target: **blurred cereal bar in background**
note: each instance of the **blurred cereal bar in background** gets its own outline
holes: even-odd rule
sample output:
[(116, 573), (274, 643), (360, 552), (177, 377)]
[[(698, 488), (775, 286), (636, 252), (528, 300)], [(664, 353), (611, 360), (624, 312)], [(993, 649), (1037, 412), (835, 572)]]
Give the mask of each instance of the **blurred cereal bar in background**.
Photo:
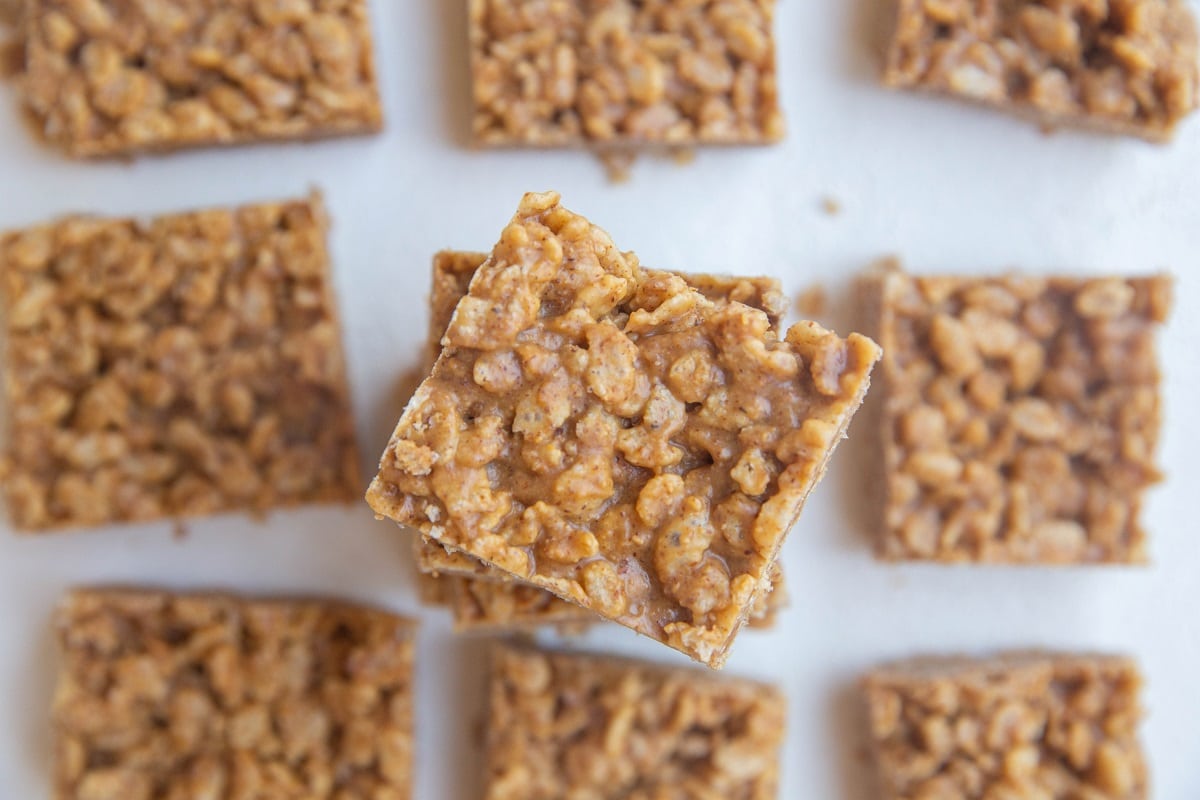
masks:
[(777, 797), (780, 753), (785, 733), (786, 700), (775, 687), (743, 680), (721, 679), (689, 669), (671, 669), (645, 663), (604, 656), (557, 653), (497, 645), (492, 654), (485, 739), (485, 800), (562, 800), (566, 798), (671, 797), (764, 800)]
[(1170, 311), (1170, 278), (980, 277), (913, 277), (891, 268), (869, 278), (879, 316), (884, 404), (882, 431), (887, 495), (878, 552), (884, 559), (1000, 563), (1137, 563), (1146, 561), (1146, 537), (1139, 518), (1144, 490), (1161, 479), (1154, 457), (1160, 429), (1160, 377), (1154, 335)]
[(352, 501), (361, 490), (358, 454), (326, 243), (328, 222), (319, 196), (308, 199), (165, 216), (146, 221), (77, 217), (0, 236), (5, 339), (4, 371), (10, 440), (2, 465), (8, 508), (15, 528), (32, 531), (195, 516), (238, 510), (257, 512), (302, 503)]
[(886, 85), (952, 94), (1029, 117), (1047, 127), (1074, 126), (1162, 141), (1169, 139), (1177, 123), (1196, 107), (1198, 75), (1196, 23), (1185, 0), (1006, 0), (896, 0), (898, 18), (884, 76)]
[(1141, 678), (1134, 662), (1124, 657), (1043, 653), (1016, 653), (986, 659), (946, 658), (917, 659), (883, 667), (864, 679), (871, 733), (881, 784), (880, 800), (986, 800), (1007, 798), (1091, 798), (1098, 800), (1144, 800), (1148, 795), (1147, 767), (1138, 738)]
[(62, 664), (53, 706), (55, 738), (55, 799), (60, 800), (149, 800), (153, 798), (382, 798), (406, 800), (411, 797), (413, 764), (413, 622), (384, 612), (330, 601), (267, 600), (116, 589), (74, 591), (60, 604), (56, 624)]
[(25, 100), (48, 140), (78, 157), (101, 157), (190, 147), (276, 140), (309, 139), (378, 131), (382, 121), (366, 0), (237, 0), (223, 4), (209, 0), (181, 4), (162, 0), (28, 0), (22, 26), (26, 64), (22, 82)]
[(700, 3), (690, 0), (600, 1), (590, 0), (468, 0), (475, 139), (481, 145), (538, 146), (594, 145), (605, 146), (768, 144), (782, 139), (785, 128), (778, 98), (774, 32), (775, 0), (728, 0)]

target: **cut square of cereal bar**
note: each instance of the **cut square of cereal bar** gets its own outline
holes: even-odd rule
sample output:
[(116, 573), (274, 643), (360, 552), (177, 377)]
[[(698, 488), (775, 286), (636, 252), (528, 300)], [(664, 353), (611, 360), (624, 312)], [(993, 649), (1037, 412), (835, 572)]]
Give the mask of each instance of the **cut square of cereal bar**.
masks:
[(380, 514), (687, 653), (712, 666), (721, 666), (757, 595), (769, 586), (770, 565), (867, 389), (878, 347), (857, 333), (844, 340), (812, 323), (794, 325), (781, 341), (764, 312), (736, 302), (712, 302), (673, 274), (642, 270), (634, 255), (619, 252), (604, 232), (562, 207), (554, 193), (528, 195), (453, 315), (437, 365), (405, 409), (368, 493), (368, 503)]
[(413, 735), (413, 623), (385, 612), (331, 602), (266, 600), (128, 590), (85, 590), (71, 593), (58, 610), (57, 630), (63, 661), (53, 708), (56, 758), (54, 798), (67, 800), (233, 797), (306, 797), (333, 800), (405, 800), (411, 796)]
[(1047, 127), (1069, 125), (1163, 141), (1169, 138), (1178, 122), (1196, 108), (1198, 81), (1196, 24), (1185, 0), (1069, 0), (1051, 3), (1044, 0), (897, 0), (898, 18), (884, 77), (885, 84), (954, 95), (1030, 117)]
[(79, 157), (100, 157), (210, 145), (314, 138), (379, 131), (382, 115), (373, 59), (367, 0), (328, 2), (168, 2), (164, 0), (26, 0), (23, 29), (26, 60), (22, 84), (26, 104), (38, 120), (45, 138)]
[(777, 89), (774, 25), (775, 0), (738, 0), (718, 3), (671, 0), (597, 2), (593, 0), (565, 0), (549, 4), (536, 0), (469, 0), (470, 54), (474, 104), (474, 137), (482, 145), (558, 146), (584, 144), (599, 146), (768, 144), (782, 139), (784, 128)]
[(980, 800), (987, 798), (1075, 797), (1102, 800), (1144, 800), (1147, 796), (1147, 766), (1138, 740), (1140, 676), (1134, 662), (1123, 657), (1040, 653), (1021, 653), (976, 660), (961, 658), (919, 659), (888, 666), (869, 675), (865, 682), (872, 738), (880, 775), (883, 800)]
[(1146, 559), (1145, 536), (1139, 519), (1144, 489), (1161, 478), (1154, 459), (1160, 424), (1159, 374), (1153, 336), (1170, 309), (1170, 278), (912, 277), (894, 270), (878, 275), (884, 384), (883, 440), (887, 497), (879, 553), (886, 559), (1028, 563), (1142, 562)]
[(13, 525), (24, 532), (194, 516), (234, 510), (261, 511), (300, 503), (349, 501), (361, 488), (358, 458), (325, 239), (328, 223), (319, 197), (303, 200), (165, 216), (151, 220), (76, 218), (0, 235), (0, 256), (6, 341), (4, 369), (10, 442), (4, 459), (4, 488)]
[[(479, 621), (493, 627), (509, 620), (519, 624), (558, 623), (570, 617), (579, 622), (595, 621), (595, 614), (561, 600), (545, 598), (534, 601), (538, 590), (530, 587), (501, 589), (486, 586), (471, 592), (476, 579), (511, 580), (505, 574), (459, 551), (451, 550), (424, 537), (415, 537), (414, 544), (418, 570), (427, 574), (465, 576), (465, 581), (456, 581), (462, 588), (452, 594), (463, 601), (451, 603), (459, 628), (474, 628)], [(486, 254), (443, 250), (434, 256), (426, 371), (431, 371), (442, 348), (441, 342), (458, 303), (467, 293), (471, 278), (487, 258)], [(681, 274), (687, 283), (710, 299), (732, 299), (767, 312), (772, 327), (777, 327), (787, 304), (778, 280), (762, 277), (740, 277)], [(769, 627), (773, 625), (775, 613), (786, 605), (786, 592), (778, 585), (764, 597), (756, 614), (752, 613), (749, 623), (752, 627)], [(779, 575), (773, 584), (782, 584), (782, 570)]]
[(773, 687), (742, 680), (723, 680), (684, 669), (668, 669), (646, 663), (581, 654), (571, 655), (498, 645), (492, 653), (488, 717), (485, 739), (486, 800), (564, 800), (576, 797), (611, 799), (633, 797), (724, 798), (743, 800), (768, 800), (777, 796), (780, 749), (784, 738), (786, 699)]

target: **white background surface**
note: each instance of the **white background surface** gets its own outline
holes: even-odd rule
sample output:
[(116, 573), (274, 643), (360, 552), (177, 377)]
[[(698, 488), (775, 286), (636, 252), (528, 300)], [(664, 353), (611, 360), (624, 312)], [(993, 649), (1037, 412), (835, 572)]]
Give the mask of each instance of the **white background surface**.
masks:
[[(326, 143), (185, 154), (124, 164), (76, 164), (36, 144), (20, 120), (11, 87), (0, 88), (0, 230), (70, 213), (143, 214), (302, 195), (313, 185), (324, 189), (335, 222), (332, 246), (364, 461), (372, 467), (400, 410), (395, 384), (420, 357), (430, 256), (437, 248), (490, 248), (525, 190), (559, 189), (568, 206), (594, 219), (647, 264), (665, 268), (779, 275), (793, 291), (820, 280), (839, 298), (849, 278), (879, 256), (896, 253), (915, 271), (981, 272), (1012, 267), (1063, 272), (1172, 270), (1178, 277), (1176, 312), (1161, 342), (1167, 377), (1167, 419), (1161, 455), (1170, 480), (1152, 494), (1146, 513), (1153, 568), (995, 569), (880, 565), (870, 557), (855, 466), (869, 431), (859, 422), (783, 550), (793, 603), (773, 633), (743, 633), (726, 671), (780, 682), (790, 702), (781, 798), (867, 800), (872, 794), (853, 716), (855, 677), (881, 660), (921, 653), (1033, 646), (1109, 649), (1137, 654), (1148, 676), (1146, 741), (1159, 800), (1200, 799), (1200, 622), (1200, 546), (1196, 536), (1200, 382), (1200, 272), (1200, 117), (1168, 148), (1077, 134), (1044, 135), (1023, 123), (948, 101), (887, 93), (875, 85), (876, 61), (870, 50), (877, 0), (783, 0), (777, 22), (788, 139), (773, 149), (702, 152), (692, 165), (642, 161), (627, 184), (613, 186), (585, 153), (473, 152), (465, 147), (467, 93), (462, 0), (375, 0), (373, 12), (388, 126), (382, 137)], [(478, 753), (471, 742), (481, 693), (483, 641), (454, 637), (444, 614), (419, 609), (410, 580), (408, 542), (362, 507), (276, 513), (264, 527), (238, 515), (196, 522), (182, 541), (164, 524), (28, 539), (0, 533), (0, 799), (48, 797), (48, 708), (56, 658), (48, 624), (55, 600), (72, 584), (113, 582), (339, 594), (419, 615), (417, 799), (478, 798)], [(597, 630), (578, 643), (682, 665), (685, 658), (622, 629)], [(844, 206), (837, 217), (821, 213), (821, 199), (828, 194)]]

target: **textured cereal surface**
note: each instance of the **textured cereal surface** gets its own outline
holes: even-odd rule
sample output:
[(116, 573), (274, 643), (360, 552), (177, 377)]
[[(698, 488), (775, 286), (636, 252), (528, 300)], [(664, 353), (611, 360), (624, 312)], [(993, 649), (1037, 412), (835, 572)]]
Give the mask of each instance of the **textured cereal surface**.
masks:
[(1172, 282), (1167, 278), (910, 277), (894, 270), (880, 277), (885, 386), (884, 455), (887, 474), (887, 498), (880, 554), (887, 559), (1037, 563), (1142, 562), (1146, 557), (1145, 536), (1139, 518), (1145, 488), (1161, 479), (1154, 457), (1160, 426), (1160, 378), (1153, 336), (1169, 312)]
[(559, 146), (585, 143), (600, 146), (718, 144), (763, 144), (781, 140), (785, 129), (779, 105), (773, 27), (775, 0), (480, 0), (468, 0), (475, 139), (483, 145)]
[(745, 681), (721, 680), (689, 670), (671, 670), (637, 662), (498, 646), (493, 652), (485, 746), (486, 800), (563, 800), (585, 798), (600, 800), (666, 799), (675, 800), (775, 800), (777, 793), (779, 751), (784, 737), (786, 702), (775, 688)]
[[(487, 260), (488, 254), (475, 252), (445, 250), (435, 254), (432, 267), (432, 287), (429, 300), (430, 311), (426, 353), (427, 367), (431, 371), (442, 349), (442, 341), (459, 301), (467, 295), (472, 278)], [(678, 273), (688, 285), (711, 300), (733, 300), (761, 310), (767, 314), (772, 327), (778, 326), (787, 307), (787, 299), (778, 280), (768, 277)]]
[(1121, 657), (1022, 653), (987, 659), (922, 659), (886, 667), (867, 677), (865, 687), (884, 800), (1075, 800), (1144, 800), (1148, 795), (1147, 766), (1137, 738), (1141, 679), (1134, 662)]
[(412, 765), (413, 623), (388, 613), (329, 602), (256, 600), (124, 590), (88, 590), (71, 593), (58, 609), (57, 633), (64, 660), (52, 709), (56, 740), (55, 799), (60, 800), (101, 800), (306, 798), (336, 800), (407, 800), (411, 795)]
[(45, 138), (77, 156), (94, 157), (258, 141), (314, 138), (377, 131), (382, 124), (366, 0), (26, 0), (24, 26), (26, 62), (22, 84), (26, 103), (39, 121)]
[(812, 323), (800, 323), (779, 340), (765, 313), (740, 303), (710, 301), (677, 276), (643, 270), (633, 255), (619, 252), (604, 232), (559, 205), (557, 194), (528, 195), (457, 309), (443, 339), (444, 352), (399, 421), (367, 498), (376, 513), (419, 529), (423, 534), (718, 667), (757, 594), (769, 586), (769, 566), (865, 392), (878, 349), (869, 339), (854, 334), (844, 340)]
[[(452, 550), (424, 537), (416, 537), (414, 547), (418, 570), (428, 575), (457, 575), (473, 580), (452, 582), (462, 588), (450, 594), (458, 600), (450, 604), (455, 613), (456, 626), (462, 629), (501, 627), (507, 623), (521, 626), (544, 623), (559, 624), (565, 621), (594, 622), (595, 614), (532, 587), (474, 587), (474, 579), (511, 580), (506, 574), (460, 551)], [(430, 321), (427, 351), (427, 369), (431, 370), (442, 350), (441, 341), (458, 303), (467, 293), (471, 279), (487, 258), (486, 254), (443, 250), (434, 256), (430, 302)], [(773, 327), (778, 325), (787, 301), (777, 279), (761, 277), (738, 277), (686, 274), (681, 276), (694, 288), (712, 300), (733, 299), (766, 312)], [(748, 624), (757, 628), (772, 627), (777, 612), (788, 602), (782, 575), (776, 565), (779, 575), (771, 592), (760, 595)], [(538, 599), (537, 592), (545, 593), (546, 597)]]
[(0, 272), (3, 282), (8, 449), (3, 460), (4, 490), (15, 527), (29, 531), (195, 516), (234, 510), (260, 511), (299, 503), (349, 501), (362, 487), (325, 240), (327, 223), (319, 197), (305, 200), (165, 216), (149, 221), (79, 218), (0, 235)]
[(949, 93), (1030, 116), (1046, 125), (1075, 125), (1158, 140), (1168, 139), (1177, 123), (1196, 107), (1198, 75), (1196, 23), (1185, 0), (897, 0), (898, 20), (885, 74), (886, 84)]

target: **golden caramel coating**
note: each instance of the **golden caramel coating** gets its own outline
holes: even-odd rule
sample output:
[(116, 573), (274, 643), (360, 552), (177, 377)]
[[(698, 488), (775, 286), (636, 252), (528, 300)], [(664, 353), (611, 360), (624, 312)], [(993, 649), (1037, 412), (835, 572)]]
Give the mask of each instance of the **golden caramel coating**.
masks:
[(887, 497), (879, 554), (886, 559), (1028, 563), (1144, 562), (1146, 537), (1139, 520), (1144, 490), (1161, 478), (1154, 459), (1160, 426), (1160, 378), (1153, 336), (1170, 311), (1171, 283), (1169, 278), (911, 277), (892, 270), (879, 278), (885, 404), (883, 437)]
[(930, 0), (898, 0), (898, 17), (884, 78), (888, 85), (951, 94), (1027, 116), (1047, 126), (1069, 125), (1163, 141), (1170, 138), (1178, 121), (1195, 109), (1198, 97), (1197, 37), (1194, 16), (1184, 0)]
[(558, 146), (584, 143), (600, 147), (713, 144), (764, 144), (780, 140), (785, 130), (778, 95), (773, 27), (775, 0), (715, 0), (697, 3), (690, 0), (559, 0), (548, 4), (539, 0), (468, 0), (475, 138), (482, 145)]
[(132, 590), (73, 591), (59, 607), (56, 630), (64, 659), (52, 710), (56, 737), (55, 797), (59, 800), (150, 800), (154, 798), (227, 798), (233, 800), (303, 796), (331, 800), (407, 800), (411, 797), (413, 734), (413, 622), (383, 612), (330, 602), (259, 600)]
[[(446, 592), (454, 601), (429, 600), (434, 604), (449, 604), (454, 612), (456, 627), (462, 630), (488, 629), (510, 625), (522, 626), (571, 622), (586, 624), (598, 620), (593, 613), (532, 587), (517, 585), (504, 588), (475, 586), (479, 580), (511, 581), (505, 574), (459, 551), (450, 550), (424, 537), (414, 539), (414, 550), (418, 568), (423, 574), (461, 576), (468, 579), (452, 581), (457, 588)], [(442, 350), (441, 341), (459, 301), (467, 294), (471, 279), (487, 258), (487, 254), (452, 251), (442, 251), (435, 255), (433, 266), (429, 334), (427, 341), (427, 370), (431, 370)], [(766, 312), (773, 328), (777, 327), (787, 302), (776, 279), (684, 274), (683, 279), (711, 300), (735, 300)], [(787, 604), (787, 592), (782, 588), (783, 574), (775, 565), (779, 577), (772, 580), (773, 590), (760, 596), (747, 624), (755, 628), (767, 628), (773, 626), (776, 613)], [(442, 595), (422, 582), (431, 597)]]
[(986, 659), (919, 659), (886, 667), (868, 676), (865, 682), (872, 736), (882, 784), (882, 800), (1033, 800), (1037, 798), (1076, 798), (1092, 800), (1144, 800), (1147, 796), (1147, 766), (1138, 740), (1140, 676), (1134, 663), (1124, 657), (1021, 653)]
[(257, 512), (304, 503), (350, 501), (362, 486), (326, 241), (328, 223), (319, 197), (304, 200), (164, 216), (150, 221), (74, 218), (0, 236), (6, 340), (5, 379), (10, 440), (2, 463), (9, 514), (18, 530), (35, 531), (196, 516), (239, 510)]
[(712, 302), (674, 275), (643, 270), (633, 255), (617, 251), (606, 233), (561, 207), (556, 194), (530, 194), (455, 310), (434, 372), (415, 393), (386, 450), (367, 498), (376, 513), (415, 528), (430, 537), (718, 667), (759, 592), (767, 590), (771, 563), (866, 390), (878, 347), (854, 333), (846, 341), (810, 322), (794, 326), (781, 341), (764, 313), (737, 302)]
[(26, 61), (22, 85), (24, 97), (47, 139), (79, 157), (102, 157), (203, 146), (325, 137), (378, 131), (383, 126), (366, 0), (194, 0), (186, 3), (152, 0), (28, 0), (23, 26)]
[(612, 800), (631, 798), (671, 798), (675, 800), (774, 800), (777, 792), (780, 750), (784, 736), (786, 701), (775, 688), (747, 681), (718, 679), (689, 670), (669, 669), (632, 661), (583, 655), (567, 655), (499, 645), (493, 652), (485, 758), (486, 800), (565, 800), (578, 797)]

